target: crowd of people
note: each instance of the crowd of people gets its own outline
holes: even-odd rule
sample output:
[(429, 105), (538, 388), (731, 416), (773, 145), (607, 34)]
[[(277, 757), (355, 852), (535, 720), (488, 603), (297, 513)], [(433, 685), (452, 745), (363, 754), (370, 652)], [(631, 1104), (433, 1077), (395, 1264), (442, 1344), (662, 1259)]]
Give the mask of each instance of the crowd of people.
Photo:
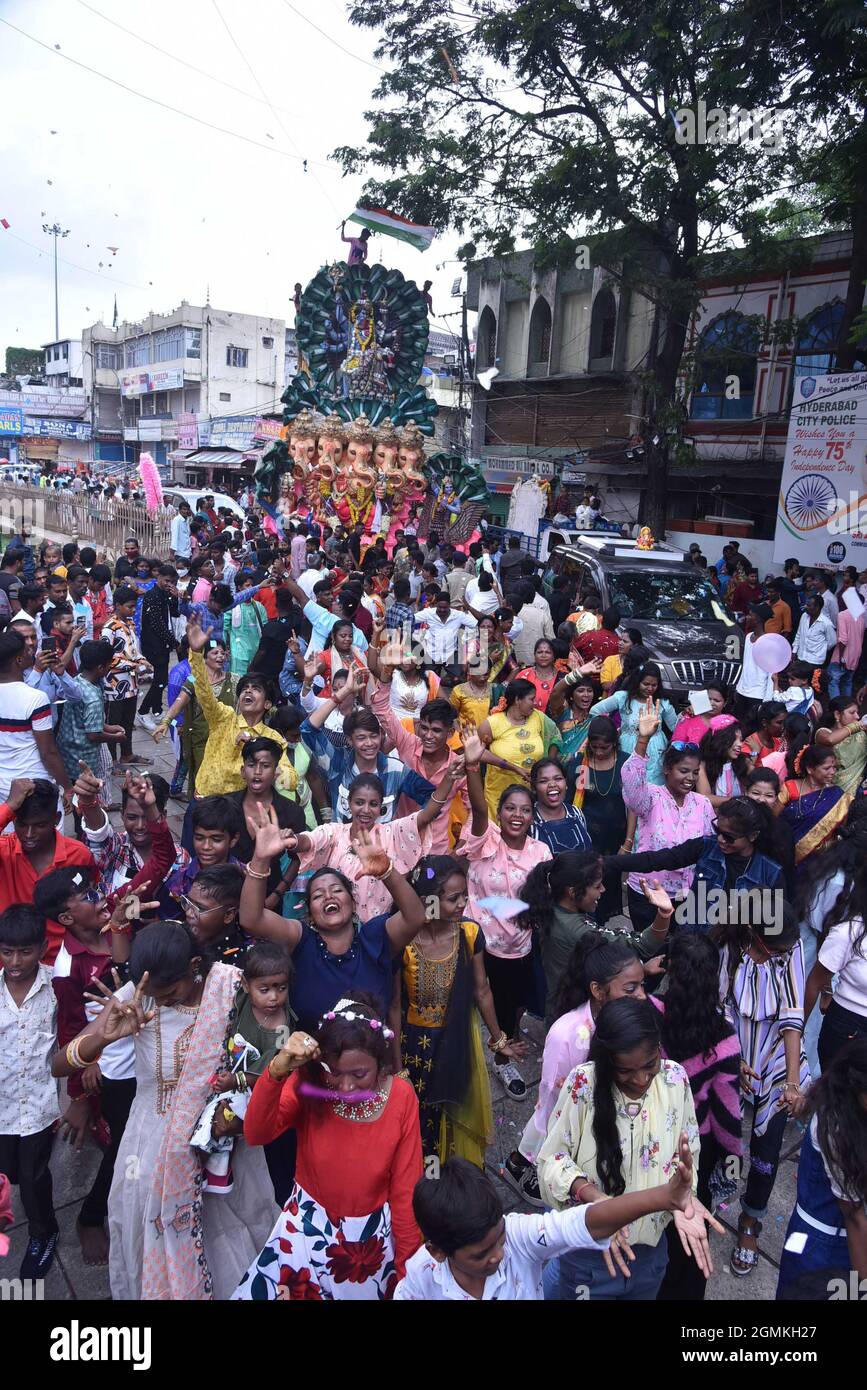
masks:
[[(90, 1135), (103, 1156), (76, 1223), (85, 1261), (107, 1265), (114, 1299), (702, 1299), (712, 1266), (708, 1236), (721, 1204), (739, 1203), (731, 1275), (753, 1276), (787, 1129), (802, 1140), (798, 1192), (780, 1272), (781, 1298), (821, 1271), (867, 1270), (867, 719), (862, 661), (864, 575), (802, 576), (794, 562), (766, 582), (729, 546), (709, 577), (746, 635), (738, 684), (675, 697), (636, 631), (566, 574), (491, 534), (460, 549), (408, 528), (393, 543), (297, 521), (285, 537), (267, 536), (255, 512), (231, 524), (206, 495), (173, 517), (171, 558), (143, 556), (134, 536), (111, 566), (90, 547), (11, 540), (0, 571), (0, 1171), (18, 1186), (30, 1233), (21, 1277), (45, 1277), (58, 1240), (50, 1161), (57, 1132), (80, 1148)], [(493, 1137), (492, 1086), (508, 1104), (525, 1100), (531, 1036), (544, 1042), (536, 1106), (500, 1173), (531, 1213), (507, 1215), (485, 1164)], [(772, 677), (752, 649), (765, 632), (792, 639), (791, 661)], [(172, 742), (172, 778), (152, 770), (162, 741)], [(172, 798), (184, 820), (177, 840), (165, 819)]]

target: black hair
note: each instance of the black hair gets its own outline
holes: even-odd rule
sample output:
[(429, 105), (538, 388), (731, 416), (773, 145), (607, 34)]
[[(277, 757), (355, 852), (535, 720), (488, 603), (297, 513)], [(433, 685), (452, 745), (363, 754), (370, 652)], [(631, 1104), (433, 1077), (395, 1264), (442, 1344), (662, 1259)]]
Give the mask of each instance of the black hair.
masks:
[(700, 741), (700, 758), (712, 793), (726, 764), (730, 761), (739, 784), (749, 769), (750, 761), (747, 755), (741, 752), (731, 761), (727, 756), (737, 737), (743, 733), (738, 723), (733, 723), (716, 730), (708, 729)]
[(66, 586), (66, 576), (60, 575), (55, 572), (51, 572), (47, 578), (47, 583), (48, 587), (60, 585)]
[(24, 550), (19, 546), (11, 545), (6, 548), (3, 554), (2, 561), (2, 568), (5, 569), (12, 564), (16, 564), (24, 561)]
[(555, 756), (543, 756), (534, 763), (530, 771), (530, 787), (535, 795), (536, 789), (536, 783), (540, 774), (546, 767), (553, 766), (563, 777), (568, 779), (566, 769), (560, 760)]
[(753, 720), (755, 730), (759, 729), (785, 713), (785, 707), (780, 701), (772, 700), (766, 700), (761, 703), (755, 713)]
[(58, 789), (54, 783), (44, 778), (33, 779), (33, 788), (24, 799), (18, 811), (14, 813), (14, 818), (29, 823), (38, 820), (49, 820), (53, 823), (57, 818), (58, 798)]
[(641, 700), (639, 687), (642, 681), (646, 676), (653, 676), (658, 681), (654, 699), (660, 701), (667, 698), (663, 683), (662, 673), (659, 666), (655, 662), (647, 660), (626, 672), (627, 659), (639, 649), (646, 658), (645, 649), (632, 648), (626, 655), (624, 662), (624, 673), (625, 679), (622, 686), (630, 699)]
[(198, 829), (227, 832), (231, 838), (241, 834), (244, 828), (242, 814), (236, 801), (226, 795), (213, 795), (201, 798), (193, 803), (191, 815), (191, 823), (193, 832)]
[(177, 569), (173, 566), (167, 563), (161, 563), (156, 560), (148, 562), (152, 565), (158, 563), (158, 573), (160, 577), (167, 577), (177, 580), (178, 576)]
[(666, 978), (665, 1012), (662, 1023), (662, 1037), (667, 1057), (679, 1062), (701, 1055), (706, 1058), (713, 1048), (732, 1033), (719, 998), (719, 950), (711, 939), (702, 932), (681, 932), (674, 933), (669, 947)]
[(326, 650), (333, 647), (335, 635), (339, 630), (348, 628), (352, 634), (354, 630), (354, 625), (350, 618), (341, 618), (334, 623), (328, 635), (325, 645)]
[(110, 583), (112, 576), (110, 568), (106, 565), (93, 564), (90, 570), (90, 578), (100, 583), (105, 584)]
[(536, 693), (535, 686), (528, 680), (520, 678), (510, 680), (506, 686), (504, 695), (506, 711), (518, 700), (525, 698), (529, 695)]
[(244, 744), (242, 752), (242, 763), (253, 762), (260, 753), (267, 753), (274, 759), (275, 765), (279, 763), (283, 753), (282, 746), (275, 741), (264, 736), (249, 740)]
[(841, 695), (831, 698), (828, 705), (829, 711), (832, 715), (837, 713), (841, 714), (847, 709), (854, 705), (857, 709), (857, 700), (855, 694)]
[(599, 1013), (590, 1047), (589, 1060), (594, 1064), (593, 1091), (594, 1112), (592, 1130), (596, 1145), (596, 1168), (601, 1190), (608, 1196), (620, 1196), (627, 1190), (622, 1165), (622, 1151), (617, 1128), (614, 1089), (617, 1084), (614, 1063), (615, 1056), (630, 1052), (644, 1044), (658, 1047), (660, 1043), (659, 1012), (648, 1000), (622, 998), (607, 1003)]
[(352, 1012), (359, 1016), (352, 1020), (339, 1013), (332, 1018), (323, 1017), (316, 1031), (317, 1040), (322, 1053), (339, 1057), (346, 1051), (357, 1050), (365, 1052), (377, 1062), (381, 1071), (385, 1068), (390, 1056), (389, 1040), (385, 1038), (383, 1028), (387, 1021), (379, 1001), (372, 994), (360, 990), (342, 996), (353, 1005)]
[(291, 592), (286, 589), (277, 589), (275, 595), (275, 602), (278, 612), (285, 615), (290, 613), (295, 605), (295, 600)]
[(450, 1257), (463, 1247), (477, 1245), (497, 1227), (503, 1218), (502, 1204), (494, 1185), (484, 1172), (469, 1160), (453, 1155), (441, 1167), (436, 1181), (422, 1176), (413, 1190), (413, 1214), (426, 1242)]
[(243, 976), (248, 981), (274, 975), (285, 974), (291, 984), (294, 973), (291, 954), (286, 946), (278, 942), (265, 940), (257, 942), (247, 950), (243, 964)]
[(68, 542), (63, 544), (61, 552), (63, 564), (68, 567), (73, 561), (76, 555), (80, 553), (79, 545), (75, 542)]
[(621, 613), (616, 607), (610, 607), (602, 612), (602, 628), (609, 631), (615, 632), (621, 621)]
[(369, 708), (362, 708), (353, 711), (346, 717), (343, 727), (343, 732), (347, 739), (351, 739), (352, 734), (360, 730), (379, 734), (383, 731), (377, 718)]
[(830, 759), (835, 759), (834, 749), (827, 744), (811, 744), (804, 752), (799, 765), (799, 775), (806, 774)]
[(209, 597), (224, 611), (232, 607), (233, 597), (230, 586), (225, 583), (214, 583), (211, 589)]
[(96, 550), (90, 546), (81, 547), (80, 554), (81, 565), (90, 570), (95, 564), (96, 560)]
[(50, 871), (37, 880), (33, 889), (33, 904), (39, 913), (51, 920), (58, 920), (61, 913), (66, 911), (70, 898), (86, 893), (90, 886), (90, 877), (88, 871), (82, 866), (64, 866)]
[(385, 799), (385, 790), (382, 782), (377, 775), (369, 773), (361, 773), (353, 779), (348, 788), (348, 800), (352, 798), (354, 792), (358, 790), (370, 790), (377, 794), (381, 802)]
[(846, 1199), (863, 1206), (867, 1199), (867, 1113), (864, 1109), (863, 1098), (867, 1091), (867, 1037), (862, 1035), (854, 1038), (841, 1048), (810, 1091), (809, 1108), (816, 1115), (818, 1147)]
[(23, 607), (27, 602), (43, 598), (44, 594), (44, 587), (38, 583), (24, 583), (19, 590), (19, 601)]
[(296, 705), (286, 704), (269, 711), (268, 726), (285, 737), (299, 731), (306, 717), (305, 713)]
[(113, 644), (106, 639), (84, 641), (79, 648), (79, 663), (82, 671), (94, 671), (98, 666), (110, 664), (113, 656)]
[(46, 917), (34, 906), (18, 904), (9, 907), (0, 914), (0, 946), (16, 948), (36, 947), (42, 944), (46, 938)]
[(435, 698), (426, 702), (419, 712), (419, 721), (442, 723), (447, 730), (453, 727), (456, 717), (456, 711), (449, 701), (441, 698)]
[(796, 713), (787, 715), (784, 724), (784, 737), (786, 749), (786, 773), (788, 778), (794, 778), (797, 774), (795, 768), (795, 762), (800, 752), (810, 744), (813, 736), (813, 725), (806, 715)]
[(597, 851), (565, 851), (535, 866), (530, 872), (521, 890), (521, 899), (529, 905), (516, 920), (520, 928), (537, 930), (543, 940), (547, 937), (553, 921), (554, 909), (569, 888), (574, 888), (577, 899), (592, 885), (600, 880), (602, 875), (602, 857)]
[(666, 748), (662, 760), (662, 772), (667, 772), (687, 758), (693, 758), (698, 761), (700, 760), (699, 745), (687, 746), (679, 748), (670, 743)]
[(631, 647), (625, 654), (623, 658), (623, 670), (612, 688), (613, 691), (627, 688), (630, 677), (636, 670), (645, 666), (651, 662), (651, 653), (640, 643)]
[(766, 782), (773, 786), (776, 793), (780, 791), (780, 778), (770, 767), (760, 765), (750, 770), (745, 779), (744, 785), (747, 790), (760, 783)]
[(592, 718), (588, 726), (586, 741), (588, 743), (593, 739), (599, 739), (617, 746), (618, 740), (618, 731), (611, 718), (604, 715), (597, 715)]
[(334, 876), (348, 893), (354, 902), (354, 884), (343, 872), (338, 869), (327, 866), (323, 866), (313, 872), (307, 882), (306, 889), (306, 905), (309, 913), (310, 897), (314, 883), (323, 876), (328, 875)]
[(245, 871), (236, 864), (225, 863), (201, 869), (193, 881), (193, 885), (199, 888), (223, 908), (238, 908), (245, 879)]
[(178, 921), (160, 921), (140, 928), (133, 939), (129, 960), (129, 977), (137, 985), (147, 972), (150, 986), (165, 987), (180, 981), (189, 971), (193, 959), (201, 959), (202, 974), (206, 973), (211, 962), (200, 946), (186, 923)]
[(426, 855), (421, 858), (408, 876), (409, 883), (420, 898), (439, 897), (449, 876), (457, 875), (466, 878), (468, 870), (465, 863), (450, 855)]
[(120, 605), (126, 604), (133, 601), (137, 601), (139, 597), (138, 593), (131, 587), (127, 585), (122, 584), (115, 590), (114, 597), (114, 603), (115, 609)]
[(507, 799), (516, 793), (524, 794), (528, 799), (532, 808), (533, 802), (533, 797), (530, 788), (525, 783), (511, 783), (503, 789), (498, 799), (497, 806), (497, 817), (499, 818), (502, 808)]
[(246, 688), (251, 686), (261, 690), (266, 700), (273, 704), (275, 695), (273, 682), (270, 678), (248, 670), (237, 682), (235, 694), (237, 700)]
[(10, 630), (0, 633), (0, 671), (4, 672), (8, 670), (16, 658), (24, 651), (25, 645), (24, 639), (20, 633)]
[(566, 963), (555, 998), (554, 1015), (558, 1018), (588, 1002), (592, 998), (591, 983), (608, 984), (628, 966), (641, 960), (631, 937), (625, 932), (612, 933), (600, 930), (590, 930), (580, 937)]
[[(163, 813), (169, 797), (170, 789), (168, 781), (158, 774), (148, 774), (148, 780), (154, 793), (157, 807)], [(130, 794), (124, 786), (122, 792), (122, 809), (126, 809)]]

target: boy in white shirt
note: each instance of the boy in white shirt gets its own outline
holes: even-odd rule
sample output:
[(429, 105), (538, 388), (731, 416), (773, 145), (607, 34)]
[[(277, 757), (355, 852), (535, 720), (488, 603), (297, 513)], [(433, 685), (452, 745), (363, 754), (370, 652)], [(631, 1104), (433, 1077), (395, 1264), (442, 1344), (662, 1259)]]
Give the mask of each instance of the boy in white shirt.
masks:
[[(545, 1263), (577, 1248), (609, 1251), (614, 1233), (651, 1212), (680, 1210), (692, 1214), (692, 1159), (686, 1134), (680, 1137), (680, 1157), (676, 1172), (667, 1184), (581, 1206), (579, 1198), (572, 1209), (527, 1215), (510, 1213), (504, 1217), (498, 1193), (484, 1172), (468, 1161), (454, 1156), (444, 1164), (437, 1178), (421, 1178), (413, 1193), (413, 1211), (426, 1243), (408, 1260), (405, 1275), (393, 1293), (395, 1301), (522, 1301), (542, 1299), (542, 1274)], [(616, 1249), (605, 1255), (606, 1263), (616, 1261), (621, 1273), (629, 1274), (623, 1255)]]

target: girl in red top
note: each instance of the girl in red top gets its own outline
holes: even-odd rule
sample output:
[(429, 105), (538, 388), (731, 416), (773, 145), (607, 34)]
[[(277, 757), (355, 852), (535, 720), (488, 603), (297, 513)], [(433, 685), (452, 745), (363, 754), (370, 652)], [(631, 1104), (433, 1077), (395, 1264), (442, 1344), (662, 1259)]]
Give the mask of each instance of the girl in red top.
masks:
[(423, 1170), (418, 1103), (411, 1083), (387, 1073), (392, 1035), (373, 1006), (363, 998), (341, 998), (321, 1021), (316, 1037), (296, 1031), (256, 1083), (244, 1120), (244, 1135), (249, 1145), (265, 1144), (294, 1128), (299, 1143), (295, 1186), (268, 1242), (235, 1291), (235, 1300), (376, 1300), (389, 1298), (421, 1240), (412, 1209), (412, 1191)]

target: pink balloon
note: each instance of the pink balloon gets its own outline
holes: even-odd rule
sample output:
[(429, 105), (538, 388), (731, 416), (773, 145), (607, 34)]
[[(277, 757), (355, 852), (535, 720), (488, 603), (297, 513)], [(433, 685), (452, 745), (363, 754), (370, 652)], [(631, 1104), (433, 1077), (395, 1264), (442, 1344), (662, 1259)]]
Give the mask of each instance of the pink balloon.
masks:
[(756, 665), (767, 674), (777, 674), (788, 666), (792, 658), (792, 649), (790, 643), (779, 633), (767, 633), (759, 637), (755, 642), (753, 648), (753, 654)]

